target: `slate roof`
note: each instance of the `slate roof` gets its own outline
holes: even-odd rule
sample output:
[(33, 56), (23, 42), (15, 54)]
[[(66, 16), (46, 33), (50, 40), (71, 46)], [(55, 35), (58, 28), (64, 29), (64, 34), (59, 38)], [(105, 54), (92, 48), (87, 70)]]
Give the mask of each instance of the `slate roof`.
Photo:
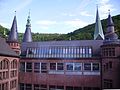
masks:
[(27, 48), (30, 47), (34, 48), (35, 47), (41, 47), (42, 46), (47, 47), (54, 46), (52, 47), (57, 46), (91, 46), (93, 50), (93, 54), (95, 55), (100, 54), (100, 46), (103, 45), (103, 40), (74, 40), (72, 41), (48, 41), (34, 42), (23, 42), (21, 45), (21, 54), (25, 54)]
[(110, 13), (109, 13), (107, 21), (107, 26), (114, 26), (114, 24), (111, 16)]
[(107, 29), (105, 35), (105, 39), (104, 44), (111, 44), (113, 43), (116, 44), (114, 43), (119, 44), (120, 43), (118, 39), (118, 36), (115, 32), (114, 27), (114, 23), (110, 14), (110, 12), (107, 19)]
[(17, 23), (16, 16), (14, 16), (14, 17), (11, 29), (10, 34), (9, 32), (8, 42), (18, 42), (18, 36), (17, 27)]
[(28, 16), (26, 27), (25, 34), (24, 32), (23, 42), (32, 42), (31, 27), (30, 18), (30, 16)]
[(0, 37), (0, 55), (1, 55), (5, 56), (3, 55), (8, 56), (17, 56), (18, 58), (18, 56), (9, 46), (6, 42), (5, 39), (4, 39)]

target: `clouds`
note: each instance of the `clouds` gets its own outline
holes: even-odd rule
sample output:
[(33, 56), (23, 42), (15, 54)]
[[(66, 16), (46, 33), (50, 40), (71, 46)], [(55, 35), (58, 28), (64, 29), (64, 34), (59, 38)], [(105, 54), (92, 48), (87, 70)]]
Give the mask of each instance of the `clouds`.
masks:
[(75, 20), (64, 21), (65, 26), (66, 25), (70, 25), (71, 27), (80, 28), (84, 27), (84, 26), (88, 25), (88, 23), (79, 19), (73, 19)]
[(88, 11), (81, 11), (80, 15), (84, 16), (88, 16), (88, 17), (92, 16), (91, 13), (90, 15)]
[(110, 0), (97, 0), (98, 2), (99, 8), (100, 14), (101, 12), (101, 17), (104, 18), (108, 15), (108, 10), (111, 10), (109, 11), (114, 12), (116, 9), (114, 5), (110, 3)]
[(70, 20), (57, 21), (51, 20), (40, 20), (35, 22), (36, 25), (41, 29), (43, 30), (41, 31), (50, 30), (54, 30), (52, 29), (57, 30), (56, 33), (58, 32), (59, 33), (62, 31), (58, 29), (63, 28), (64, 32), (68, 33), (68, 29), (71, 31), (74, 29), (82, 28), (83, 27), (87, 25), (88, 25), (88, 23), (79, 19), (72, 19)]
[(56, 21), (48, 20), (40, 20), (35, 22), (38, 26), (39, 24), (39, 27), (43, 29), (47, 29), (53, 26), (54, 25), (58, 24), (57, 23)]

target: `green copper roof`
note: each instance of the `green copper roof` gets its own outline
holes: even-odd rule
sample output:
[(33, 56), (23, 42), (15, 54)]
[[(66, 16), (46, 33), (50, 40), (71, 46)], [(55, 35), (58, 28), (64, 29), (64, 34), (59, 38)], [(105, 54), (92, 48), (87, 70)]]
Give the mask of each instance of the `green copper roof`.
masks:
[(103, 30), (102, 27), (101, 22), (99, 16), (98, 10), (97, 8), (96, 18), (95, 29), (94, 36), (94, 40), (103, 40), (104, 38)]

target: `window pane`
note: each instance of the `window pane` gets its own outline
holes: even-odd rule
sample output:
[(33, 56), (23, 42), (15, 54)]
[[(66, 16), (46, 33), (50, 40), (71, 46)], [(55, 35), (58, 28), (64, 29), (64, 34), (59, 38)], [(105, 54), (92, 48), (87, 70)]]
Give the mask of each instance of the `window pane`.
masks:
[(34, 63), (34, 69), (40, 69), (40, 63)]
[(25, 72), (25, 62), (20, 62), (20, 71)]
[(92, 71), (91, 70), (91, 63), (85, 63), (84, 66), (84, 70)]
[(20, 83), (20, 90), (24, 90), (24, 84), (22, 83)]
[(40, 90), (40, 85), (38, 84), (34, 84), (34, 90)]
[(72, 86), (66, 86), (66, 90), (74, 90)]
[(73, 70), (73, 63), (67, 63), (67, 70)]
[(41, 63), (41, 73), (47, 73), (47, 63)]
[(26, 72), (32, 72), (32, 63), (31, 62), (27, 62), (26, 65)]
[(63, 63), (57, 63), (57, 70), (63, 70)]
[(26, 84), (26, 89), (24, 90), (32, 90), (32, 85), (30, 84)]
[(50, 63), (50, 70), (56, 70), (56, 63)]
[(34, 63), (34, 72), (40, 72), (40, 63)]
[(75, 63), (74, 66), (74, 70), (79, 71), (80, 71), (82, 66), (81, 65), (83, 64), (79, 63)]
[(93, 63), (93, 71), (99, 71), (99, 63)]

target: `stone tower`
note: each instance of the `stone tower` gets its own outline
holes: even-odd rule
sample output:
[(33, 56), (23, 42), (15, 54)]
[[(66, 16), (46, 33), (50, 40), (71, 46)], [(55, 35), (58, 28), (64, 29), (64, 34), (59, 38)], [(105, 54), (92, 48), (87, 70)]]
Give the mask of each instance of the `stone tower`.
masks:
[(105, 40), (103, 41), (103, 45), (101, 47), (102, 53), (101, 51), (102, 57), (102, 88), (107, 89), (113, 89), (120, 88), (120, 84), (119, 86), (120, 80), (120, 68), (119, 70), (120, 62), (120, 42), (116, 33), (115, 33), (113, 20), (112, 19), (110, 13), (109, 13), (107, 21), (107, 29), (105, 35)]
[(11, 29), (9, 33), (8, 39), (7, 42), (12, 49), (18, 54), (20, 54), (20, 45), (18, 41), (18, 37), (17, 24), (16, 16), (15, 14), (13, 21)]

